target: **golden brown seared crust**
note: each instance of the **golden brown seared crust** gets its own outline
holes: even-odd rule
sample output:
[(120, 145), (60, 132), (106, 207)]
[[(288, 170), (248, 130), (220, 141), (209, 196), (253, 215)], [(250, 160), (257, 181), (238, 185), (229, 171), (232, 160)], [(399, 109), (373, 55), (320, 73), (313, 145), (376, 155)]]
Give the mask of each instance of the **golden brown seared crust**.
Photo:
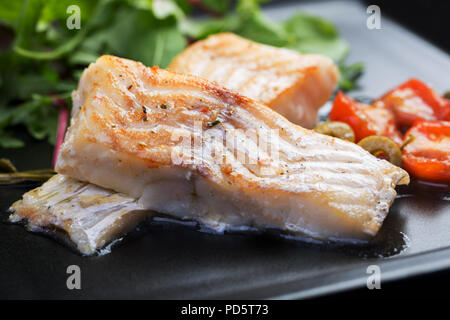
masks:
[(195, 75), (215, 82), (228, 88), (259, 101), (267, 105), (293, 122), (308, 128), (312, 127), (316, 120), (317, 109), (327, 101), (335, 88), (338, 80), (338, 71), (331, 59), (320, 55), (302, 55), (294, 51), (262, 45), (245, 39), (231, 33), (220, 33), (194, 43), (176, 57), (169, 66), (169, 70)]
[[(200, 121), (205, 129), (209, 123), (217, 120), (218, 115), (223, 116), (222, 121), (232, 121), (233, 108), (241, 108), (265, 117), (270, 127), (277, 128), (275, 123), (270, 124), (270, 117), (275, 112), (258, 102), (200, 78), (163, 70), (155, 66), (147, 68), (141, 63), (106, 55), (96, 61), (103, 67), (96, 68), (91, 72), (87, 71), (85, 76), (94, 78), (89, 91), (85, 95), (85, 99), (91, 100), (90, 103), (103, 104), (107, 111), (103, 114), (88, 109), (89, 101), (85, 101), (80, 111), (85, 119), (91, 124), (99, 127), (100, 132), (109, 136), (112, 149), (126, 153), (142, 155), (142, 151), (153, 147), (164, 153), (164, 146), (175, 144), (171, 140), (172, 132), (162, 131), (155, 135), (152, 130), (140, 131), (130, 130), (130, 125), (136, 124), (140, 125), (166, 123), (175, 127), (184, 121), (189, 121), (191, 126), (196, 121)], [(170, 96), (170, 107), (167, 103), (168, 97), (153, 95), (151, 100), (145, 93), (145, 86), (158, 88), (160, 86), (182, 90)], [(142, 159), (146, 161), (149, 167), (171, 165), (169, 154), (157, 155), (149, 151)], [(102, 96), (95, 93), (103, 90), (106, 85), (117, 90), (121, 100), (120, 107), (106, 95)], [(183, 117), (180, 113), (186, 110), (202, 111), (193, 116)], [(89, 141), (97, 143), (96, 133), (86, 136)], [(96, 81), (98, 77), (105, 77), (100, 81)], [(166, 109), (161, 109), (162, 105), (166, 105)], [(136, 75), (141, 75), (140, 80)]]

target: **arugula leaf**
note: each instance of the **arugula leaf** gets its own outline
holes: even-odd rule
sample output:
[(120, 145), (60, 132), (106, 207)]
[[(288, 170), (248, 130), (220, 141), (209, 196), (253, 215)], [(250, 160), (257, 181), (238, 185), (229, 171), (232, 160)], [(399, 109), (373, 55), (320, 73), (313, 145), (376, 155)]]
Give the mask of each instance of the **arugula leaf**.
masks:
[(349, 51), (349, 47), (346, 41), (340, 38), (336, 27), (330, 22), (318, 17), (308, 15), (300, 12), (284, 23), (284, 27), (291, 37), (289, 47), (304, 53), (317, 53), (326, 55), (336, 61), (339, 61), (345, 58)]
[(185, 19), (181, 22), (181, 29), (183, 33), (195, 39), (202, 39), (212, 34), (220, 32), (232, 32), (254, 41), (275, 46), (284, 46), (288, 44), (288, 35), (282, 25), (267, 18), (260, 10), (258, 4), (259, 1), (251, 0), (240, 0), (238, 3), (235, 13), (226, 16), (222, 18), (208, 19), (199, 20)]
[(1, 132), (0, 139), (0, 147), (5, 148), (20, 148), (24, 146), (25, 145), (24, 142), (19, 139), (12, 136), (12, 132), (8, 131), (0, 131)]
[(21, 9), (20, 15), (17, 22), (16, 32), (17, 34), (14, 47), (26, 46), (32, 44), (38, 43), (38, 38), (34, 36), (37, 22), (44, 6), (43, 0), (29, 0), (23, 2)]
[(19, 1), (4, 1), (0, 2), (0, 22), (12, 27), (15, 27), (20, 16), (23, 1), (17, 0)]
[(51, 23), (58, 21), (64, 24), (68, 16), (67, 12), (67, 8), (72, 5), (77, 5), (80, 9), (80, 13), (81, 27), (84, 27), (84, 23), (89, 20), (94, 12), (96, 4), (96, 1), (88, 0), (46, 0), (46, 3), (43, 9), (38, 22), (37, 26), (37, 30), (42, 31), (49, 30)]
[(241, 14), (241, 20), (239, 27), (235, 32), (240, 35), (251, 40), (269, 45), (281, 47), (288, 44), (288, 34), (283, 26), (273, 21), (268, 19), (266, 16), (259, 12), (255, 12), (251, 14)]
[(226, 18), (211, 19), (195, 20), (187, 18), (182, 20), (179, 25), (181, 32), (185, 35), (193, 39), (203, 39), (210, 35), (222, 32), (233, 29), (235, 29), (229, 26), (231, 25), (234, 17), (224, 17)]
[[(18, 54), (27, 58), (47, 60), (57, 59), (67, 54), (76, 48), (84, 38), (89, 31), (92, 25), (88, 24), (83, 28), (77, 30), (75, 35), (69, 39), (64, 39), (65, 41), (51, 51), (35, 51), (24, 48), (26, 42), (21, 39), (27, 39), (32, 37), (32, 30), (28, 25), (35, 24), (41, 14), (41, 10), (45, 12), (46, 7), (54, 7), (56, 12), (61, 12), (60, 2), (57, 2), (58, 6), (55, 7), (55, 1), (48, 1), (45, 8), (43, 5), (41, 0), (29, 0), (30, 3), (26, 2), (24, 4), (25, 8), (22, 10), (26, 13), (20, 19), (24, 23), (20, 22), (19, 24), (17, 41), (13, 49)], [(99, 0), (95, 9), (94, 15), (100, 15), (108, 0)], [(52, 14), (59, 17), (59, 14), (54, 14)], [(81, 5), (82, 1), (77, 3)]]
[(271, 1), (269, 0), (238, 0), (237, 3), (236, 9), (238, 13), (257, 13), (261, 12), (260, 5), (264, 3)]
[(75, 65), (87, 65), (96, 61), (96, 60), (99, 56), (97, 53), (88, 51), (80, 50), (79, 50), (69, 57), (69, 63)]
[(48, 95), (57, 92), (65, 92), (70, 91), (76, 88), (76, 83), (73, 81), (68, 81), (60, 80), (58, 75), (56, 73), (54, 74), (56, 78), (50, 79), (51, 75), (46, 75), (44, 70), (42, 75), (31, 74), (27, 74), (19, 75), (17, 80), (21, 85), (17, 89), (17, 93), (16, 91), (17, 98), (26, 100), (34, 94)]
[(186, 42), (185, 38), (171, 20), (172, 16), (166, 16), (165, 20), (159, 20), (151, 11), (127, 8), (120, 9), (115, 18), (116, 23), (109, 28), (107, 33), (102, 36), (106, 46), (103, 52), (108, 52), (112, 54), (124, 56), (132, 59), (140, 61), (147, 65), (158, 65), (162, 67), (166, 67), (174, 57), (186, 47)]
[(152, 4), (151, 10), (156, 18), (159, 19), (163, 20), (169, 17), (174, 17), (178, 19), (183, 18), (184, 14), (182, 10), (175, 3), (171, 1), (153, 1)]
[(200, 2), (206, 7), (217, 13), (222, 13), (222, 14), (228, 11), (230, 3), (226, 0), (201, 0)]
[(344, 91), (349, 91), (354, 89), (357, 88), (357, 79), (361, 77), (363, 73), (364, 69), (364, 67), (363, 63), (359, 62), (349, 65), (344, 64), (346, 63), (341, 63), (340, 62), (339, 67), (341, 78), (339, 84), (339, 88)]
[(11, 119), (11, 125), (24, 124), (31, 136), (39, 140), (49, 137), (49, 142), (55, 142), (56, 122), (58, 113), (57, 109), (52, 104), (52, 99), (51, 98), (38, 95), (33, 95), (32, 100), (17, 107)]

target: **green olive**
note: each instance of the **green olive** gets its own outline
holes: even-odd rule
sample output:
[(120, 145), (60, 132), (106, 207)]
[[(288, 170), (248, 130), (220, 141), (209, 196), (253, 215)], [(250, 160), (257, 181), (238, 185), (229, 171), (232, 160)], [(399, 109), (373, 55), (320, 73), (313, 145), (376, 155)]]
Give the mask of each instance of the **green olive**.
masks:
[(353, 142), (355, 141), (355, 136), (353, 131), (351, 127), (347, 124), (343, 122), (338, 122), (330, 121), (319, 125), (313, 129), (316, 132), (327, 135), (346, 140)]
[(399, 147), (395, 142), (388, 138), (383, 136), (369, 136), (359, 141), (358, 145), (374, 155), (378, 155), (382, 152), (387, 158), (388, 156), (388, 161), (395, 165), (400, 167), (402, 163), (402, 156), (401, 151)]

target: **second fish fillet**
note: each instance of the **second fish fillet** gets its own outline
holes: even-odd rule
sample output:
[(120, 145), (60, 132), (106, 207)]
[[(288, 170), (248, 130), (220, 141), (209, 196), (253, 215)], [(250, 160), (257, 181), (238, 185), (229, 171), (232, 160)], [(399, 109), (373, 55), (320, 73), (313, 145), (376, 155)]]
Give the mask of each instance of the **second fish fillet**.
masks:
[(170, 64), (169, 69), (178, 72), (195, 75), (217, 83), (241, 94), (261, 102), (284, 116), (289, 120), (306, 128), (313, 128), (316, 123), (318, 110), (330, 97), (336, 87), (339, 76), (337, 68), (331, 59), (323, 55), (301, 54), (291, 50), (269, 46), (247, 40), (231, 33), (220, 33), (194, 43), (177, 56)]

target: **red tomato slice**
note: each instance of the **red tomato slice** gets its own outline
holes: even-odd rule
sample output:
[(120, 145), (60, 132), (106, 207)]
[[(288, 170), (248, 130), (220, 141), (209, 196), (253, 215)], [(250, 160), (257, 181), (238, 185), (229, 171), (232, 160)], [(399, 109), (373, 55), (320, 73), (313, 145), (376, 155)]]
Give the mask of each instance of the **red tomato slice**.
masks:
[(402, 144), (402, 140), (400, 132), (397, 130), (394, 117), (392, 112), (381, 104), (367, 105), (368, 104), (358, 103), (341, 92), (339, 92), (334, 101), (332, 109), (329, 116), (330, 120), (344, 122), (351, 126), (355, 134), (356, 143), (367, 136), (378, 135), (386, 136), (400, 145)]
[(431, 121), (429, 122), (416, 122), (405, 135), (405, 141), (412, 135), (416, 138), (404, 148), (402, 160), (404, 168), (412, 175), (424, 180), (439, 182), (450, 183), (450, 121)]
[(416, 121), (421, 121), (450, 120), (450, 105), (449, 101), (438, 94), (431, 88), (422, 82), (416, 79), (410, 79), (410, 80), (391, 90), (379, 99), (376, 101), (382, 103), (389, 109), (393, 111), (398, 125), (403, 126), (410, 126)]

